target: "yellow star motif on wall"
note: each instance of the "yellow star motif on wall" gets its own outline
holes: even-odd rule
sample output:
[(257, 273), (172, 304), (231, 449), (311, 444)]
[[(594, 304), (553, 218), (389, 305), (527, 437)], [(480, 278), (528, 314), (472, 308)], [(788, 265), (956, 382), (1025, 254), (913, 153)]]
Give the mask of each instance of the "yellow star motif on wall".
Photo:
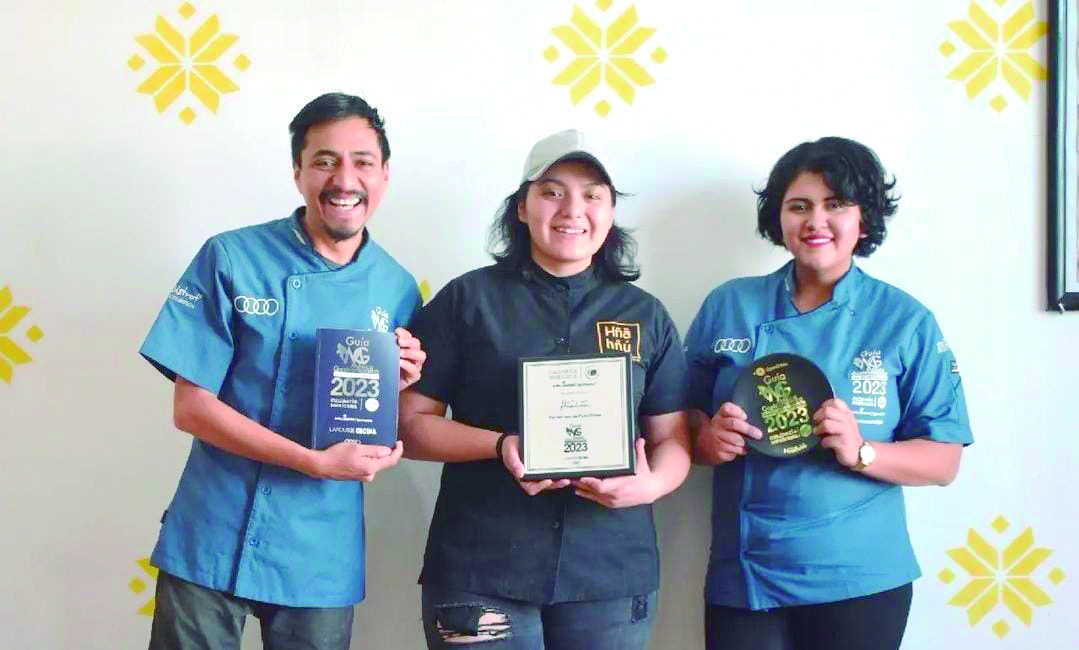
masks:
[[(551, 31), (573, 58), (551, 82), (556, 85), (569, 86), (570, 101), (575, 105), (593, 93), (603, 84), (627, 105), (631, 105), (636, 97), (637, 88), (653, 84), (655, 80), (635, 58), (638, 51), (656, 32), (655, 28), (639, 26), (636, 6), (631, 6), (603, 28), (575, 4), (569, 24), (555, 27)], [(592, 108), (603, 118), (611, 111), (611, 104), (605, 99), (601, 99)], [(560, 56), (560, 49), (550, 45), (542, 54), (548, 62), (554, 63)], [(663, 63), (667, 58), (667, 52), (657, 47), (650, 56), (655, 63)], [(596, 4), (603, 13), (612, 6), (611, 0), (600, 0)]]
[[(158, 112), (163, 113), (187, 90), (214, 114), (218, 111), (221, 94), (235, 92), (239, 88), (219, 65), (219, 60), (239, 38), (233, 34), (221, 33), (219, 17), (215, 13), (205, 20), (186, 37), (160, 14), (156, 19), (153, 33), (136, 36), (135, 40), (157, 64), (156, 69), (135, 89), (141, 93), (151, 95)], [(190, 105), (179, 111), (178, 116), (186, 124), (190, 124), (198, 115)], [(135, 54), (126, 62), (133, 71), (139, 71), (147, 62), (141, 55)], [(252, 62), (241, 53), (232, 60), (233, 66), (240, 71), (246, 70)], [(186, 1), (177, 11), (184, 20), (189, 20), (195, 13), (195, 8)]]
[[(143, 593), (149, 586), (143, 577), (156, 582), (159, 570), (151, 564), (147, 556), (136, 561), (136, 564), (142, 569), (144, 576), (137, 576), (131, 579), (128, 584), (129, 589), (137, 595)], [(138, 609), (137, 614), (145, 616), (152, 616), (155, 608), (155, 597), (151, 596), (151, 598), (147, 601)]]
[[(1001, 604), (1026, 626), (1031, 626), (1035, 607), (1042, 607), (1052, 602), (1048, 594), (1034, 580), (1033, 575), (1052, 553), (1050, 549), (1035, 547), (1032, 529), (1028, 528), (999, 550), (973, 529), (968, 530), (966, 546), (951, 549), (946, 553), (968, 576), (967, 583), (948, 601), (950, 605), (965, 608), (970, 626), (974, 627)], [(1009, 634), (1010, 625), (1000, 618), (990, 627), (999, 639)], [(1001, 516), (992, 522), (991, 529), (1002, 535), (1011, 525)], [(1059, 567), (1048, 572), (1047, 579), (1056, 586), (1066, 577)], [(950, 569), (946, 568), (937, 575), (943, 584), (951, 584), (958, 576)]]
[[(13, 294), (9, 286), (4, 286), (0, 291), (0, 381), (10, 385), (13, 379), (15, 366), (31, 362), (33, 359), (20, 344), (11, 338), (14, 334), (14, 330), (30, 311), (30, 307), (15, 305)], [(34, 343), (38, 342), (45, 334), (35, 325), (31, 325), (24, 333), (26, 339)]]
[[(1048, 70), (1028, 52), (1048, 33), (1046, 21), (1036, 21), (1034, 5), (1028, 0), (1007, 17), (1002, 15), (999, 21), (993, 18), (985, 7), (974, 1), (969, 4), (968, 19), (950, 22), (948, 27), (970, 51), (946, 76), (950, 79), (964, 82), (968, 98), (973, 100), (1000, 78), (1024, 101), (1029, 100), (1034, 82), (1047, 80)], [(1007, 99), (998, 92), (988, 104), (999, 113), (1008, 105)], [(944, 56), (950, 57), (958, 50), (950, 40), (942, 43), (939, 49)]]

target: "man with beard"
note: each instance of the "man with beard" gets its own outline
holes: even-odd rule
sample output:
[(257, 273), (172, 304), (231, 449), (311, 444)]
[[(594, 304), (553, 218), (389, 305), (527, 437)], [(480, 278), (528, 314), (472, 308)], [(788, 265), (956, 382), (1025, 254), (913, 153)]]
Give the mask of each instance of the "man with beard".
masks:
[(150, 649), (239, 648), (246, 615), (258, 617), (267, 650), (291, 648), (347, 649), (350, 639), (354, 604), (364, 599), (363, 484), (397, 462), (403, 450), (344, 442), (319, 451), (310, 446), (317, 327), (395, 330), (401, 350), (399, 390), (417, 381), (425, 356), (417, 340), (403, 329), (422, 302), (414, 278), (373, 241), (365, 225), (380, 203), (388, 182), (390, 149), (379, 113), (359, 97), (335, 93), (320, 96), (304, 107), (290, 123), (295, 183), (306, 203), (286, 218), (219, 234), (207, 241), (170, 294), (139, 352), (174, 383), (174, 422), (195, 439), (175, 496), (164, 516), (152, 563), (160, 568)]

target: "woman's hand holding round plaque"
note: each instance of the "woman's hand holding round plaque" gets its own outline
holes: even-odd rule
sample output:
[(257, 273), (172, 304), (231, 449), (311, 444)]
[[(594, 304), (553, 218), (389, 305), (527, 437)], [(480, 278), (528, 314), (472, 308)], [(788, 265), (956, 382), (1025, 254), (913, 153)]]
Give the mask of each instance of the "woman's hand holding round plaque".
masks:
[(761, 453), (779, 458), (801, 455), (818, 446), (819, 438), (814, 434), (813, 415), (825, 401), (835, 396), (826, 376), (815, 364), (803, 357), (792, 354), (781, 353), (768, 355), (756, 360), (742, 371), (736, 382), (731, 400), (746, 412), (748, 422), (764, 433), (761, 439), (746, 438), (747, 446)]

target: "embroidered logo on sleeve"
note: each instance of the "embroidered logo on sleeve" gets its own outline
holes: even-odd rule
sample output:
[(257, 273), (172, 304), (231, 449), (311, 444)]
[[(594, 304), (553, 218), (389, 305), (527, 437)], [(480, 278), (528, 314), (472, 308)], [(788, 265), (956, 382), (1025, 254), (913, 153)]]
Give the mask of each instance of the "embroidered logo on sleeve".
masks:
[(202, 295), (191, 290), (184, 284), (178, 284), (169, 294), (169, 300), (190, 309), (194, 309), (197, 303), (203, 299)]
[(887, 392), (889, 381), (888, 371), (883, 367), (881, 350), (864, 350), (852, 362), (855, 368), (850, 374), (852, 388), (851, 407), (858, 423), (879, 425), (884, 423), (885, 410), (888, 402)]
[(596, 325), (598, 348), (600, 352), (628, 353), (633, 361), (641, 362), (641, 329), (639, 323), (626, 323), (615, 321), (597, 321)]
[(950, 350), (949, 344), (944, 340), (939, 340), (936, 345), (937, 354), (941, 354)]
[(387, 311), (380, 306), (376, 306), (371, 312), (372, 327), (375, 331), (384, 332), (389, 332), (390, 317)]

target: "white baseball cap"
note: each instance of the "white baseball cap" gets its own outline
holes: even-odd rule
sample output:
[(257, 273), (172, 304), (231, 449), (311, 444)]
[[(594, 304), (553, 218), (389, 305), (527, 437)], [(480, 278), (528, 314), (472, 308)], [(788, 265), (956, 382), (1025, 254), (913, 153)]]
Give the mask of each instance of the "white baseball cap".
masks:
[(532, 148), (525, 161), (523, 172), (522, 182), (538, 180), (552, 165), (565, 160), (583, 160), (596, 166), (608, 183), (612, 183), (610, 173), (600, 160), (601, 157), (597, 151), (587, 140), (584, 134), (574, 128), (547, 136), (536, 143)]

